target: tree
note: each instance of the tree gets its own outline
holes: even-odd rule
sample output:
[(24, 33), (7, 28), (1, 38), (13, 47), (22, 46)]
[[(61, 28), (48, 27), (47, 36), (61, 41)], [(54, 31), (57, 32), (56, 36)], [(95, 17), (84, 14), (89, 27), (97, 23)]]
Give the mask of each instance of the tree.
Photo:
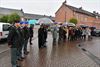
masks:
[(75, 24), (77, 24), (78, 21), (76, 20), (78, 19), (72, 18), (68, 21)]
[(2, 16), (0, 19), (1, 22), (3, 22), (7, 23), (8, 21), (8, 15), (4, 15), (6, 16)]
[(17, 20), (20, 20), (20, 16), (16, 13), (12, 13), (14, 14), (2, 16), (0, 19), (1, 22), (12, 23)]
[(20, 20), (20, 16), (18, 14), (14, 13), (10, 15), (9, 14), (8, 21), (10, 23), (12, 23), (17, 20)]

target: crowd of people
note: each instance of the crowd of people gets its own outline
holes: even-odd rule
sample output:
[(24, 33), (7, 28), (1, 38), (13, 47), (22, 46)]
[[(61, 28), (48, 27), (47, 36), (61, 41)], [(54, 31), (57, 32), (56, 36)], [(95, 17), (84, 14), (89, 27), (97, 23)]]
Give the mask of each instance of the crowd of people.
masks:
[(59, 42), (63, 41), (64, 42), (68, 40), (69, 41), (82, 40), (88, 40), (86, 39), (91, 40), (92, 38), (91, 34), (92, 32), (91, 28), (87, 27), (83, 27), (77, 26), (79, 27), (73, 26), (66, 26), (62, 25), (58, 26), (58, 24), (54, 24), (50, 26), (43, 24), (42, 24), (39, 29), (38, 32), (38, 44), (39, 48), (44, 47), (46, 47), (46, 41), (48, 33), (48, 29), (50, 31), (52, 35), (54, 45), (57, 41)]
[[(32, 26), (28, 27), (28, 22), (23, 22), (15, 21), (13, 25), (9, 28), (8, 42), (8, 45), (11, 49), (11, 61), (12, 67), (20, 67), (20, 64), (19, 66), (18, 61), (22, 61), (25, 57), (27, 55), (28, 55), (29, 51), (28, 53), (27, 49), (28, 39), (31, 46), (32, 44), (31, 40), (32, 42), (33, 33), (33, 27), (35, 26)], [(23, 50), (23, 54), (22, 56), (22, 52)]]
[[(91, 33), (92, 35), (92, 29), (88, 27), (83, 27), (79, 26), (75, 27), (77, 26), (66, 26), (60, 25), (60, 27), (56, 26), (58, 25), (56, 23), (52, 28), (51, 26), (51, 30), (53, 37), (53, 42), (57, 41), (57, 37), (58, 38), (58, 43), (60, 41), (64, 41), (69, 40), (70, 41), (81, 40), (79, 39), (83, 40), (90, 39), (88, 40), (92, 39)], [(53, 30), (52, 31), (52, 29), (53, 29)], [(57, 36), (57, 35), (58, 35), (59, 36)]]
[[(29, 52), (27, 50), (27, 45), (29, 40), (30, 45), (32, 45), (32, 41), (34, 30), (33, 32), (34, 25), (31, 26), (30, 24), (30, 27), (28, 27), (28, 23), (27, 22), (23, 22), (15, 21), (15, 23), (11, 26), (9, 30), (8, 41), (8, 45), (11, 49), (11, 61), (12, 67), (20, 67), (20, 65), (16, 62), (18, 61), (22, 61), (25, 57), (26, 56), (27, 56)], [(53, 43), (57, 42), (57, 39), (59, 43), (61, 41), (65, 42), (67, 40), (71, 41), (78, 40), (83, 39), (81, 40), (86, 40), (88, 36), (88, 39), (92, 39), (91, 34), (91, 29), (88, 27), (80, 27), (70, 26), (69, 27), (67, 26), (60, 25), (59, 27), (57, 23), (56, 25), (54, 22), (54, 24), (50, 26), (50, 25), (41, 24), (39, 29), (38, 30), (38, 45), (39, 49), (45, 47), (46, 47), (47, 38), (48, 32), (48, 30), (51, 32), (53, 40)]]

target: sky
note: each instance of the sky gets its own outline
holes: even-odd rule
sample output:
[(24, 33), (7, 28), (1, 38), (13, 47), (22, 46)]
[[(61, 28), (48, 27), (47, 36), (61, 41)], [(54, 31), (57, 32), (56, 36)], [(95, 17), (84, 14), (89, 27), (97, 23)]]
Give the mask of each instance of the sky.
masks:
[[(0, 0), (0, 7), (3, 7), (17, 9), (21, 9), (22, 8), (25, 13), (39, 14), (42, 15), (55, 16), (55, 13), (59, 8), (62, 4), (62, 2), (66, 1), (64, 0)], [(100, 13), (100, 0), (66, 0), (68, 5), (74, 6), (75, 7), (79, 7), (77, 8), (81, 7), (85, 10), (86, 10), (91, 12), (96, 11)]]

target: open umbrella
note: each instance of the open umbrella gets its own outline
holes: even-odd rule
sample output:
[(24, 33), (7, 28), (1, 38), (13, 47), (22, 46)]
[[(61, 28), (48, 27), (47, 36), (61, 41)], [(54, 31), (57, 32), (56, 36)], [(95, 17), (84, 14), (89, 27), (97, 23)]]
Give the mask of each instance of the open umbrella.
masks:
[(69, 23), (71, 22), (67, 23), (67, 26), (75, 26), (75, 24), (73, 23)]
[(28, 22), (26, 21), (21, 21), (18, 23), (23, 24), (28, 24)]
[(74, 23), (66, 22), (61, 25), (66, 26), (75, 26), (75, 24)]
[(88, 26), (84, 24), (81, 24), (80, 27), (85, 28), (89, 27)]
[(49, 25), (47, 24), (52, 24), (53, 22), (51, 19), (47, 18), (40, 18), (37, 22), (37, 23), (42, 24)]
[(28, 20), (28, 24), (36, 24), (37, 22), (37, 20)]

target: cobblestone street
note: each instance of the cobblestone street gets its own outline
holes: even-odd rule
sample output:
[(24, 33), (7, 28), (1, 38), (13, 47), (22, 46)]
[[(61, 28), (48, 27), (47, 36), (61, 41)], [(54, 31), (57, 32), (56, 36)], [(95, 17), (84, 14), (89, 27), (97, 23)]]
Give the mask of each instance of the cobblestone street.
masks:
[[(46, 46), (48, 47), (44, 48), (38, 49), (38, 38), (37, 38), (33, 40), (33, 45), (31, 46), (32, 45), (28, 45), (28, 49), (30, 52), (29, 54), (23, 62), (21, 62), (22, 67), (99, 67), (99, 65), (94, 62), (91, 58), (84, 53), (85, 52), (81, 50), (76, 46), (79, 44), (85, 44), (81, 46), (85, 48), (95, 55), (100, 58), (99, 51), (99, 38), (95, 38), (91, 41), (74, 41), (72, 42), (68, 41), (64, 43), (53, 45), (52, 42), (52, 37), (50, 33), (49, 33)], [(10, 50), (9, 50), (5, 52), (1, 54), (0, 55), (0, 67), (11, 67), (10, 60)]]

